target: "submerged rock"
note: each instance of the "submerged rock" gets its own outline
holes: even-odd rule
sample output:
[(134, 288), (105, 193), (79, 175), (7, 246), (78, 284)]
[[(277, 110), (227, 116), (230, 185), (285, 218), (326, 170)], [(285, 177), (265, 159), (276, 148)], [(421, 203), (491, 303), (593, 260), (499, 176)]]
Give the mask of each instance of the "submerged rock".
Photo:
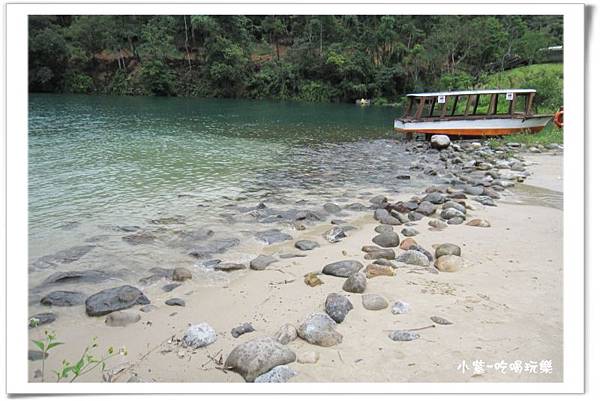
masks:
[(123, 238), (121, 239), (131, 245), (137, 246), (138, 245), (150, 244), (154, 243), (157, 238), (153, 233), (149, 232), (138, 232), (133, 234), (121, 237)]
[(285, 346), (269, 337), (264, 337), (251, 340), (234, 348), (225, 361), (225, 368), (237, 372), (248, 382), (253, 382), (256, 378), (277, 366), (294, 362), (296, 358), (295, 353)]
[(231, 238), (229, 239), (216, 239), (204, 242), (201, 246), (195, 246), (189, 253), (189, 255), (198, 258), (207, 258), (211, 257), (214, 253), (222, 253), (240, 244), (240, 240), (235, 238)]
[(282, 242), (293, 239), (294, 238), (290, 235), (282, 232), (278, 229), (271, 229), (266, 231), (258, 232), (254, 235), (257, 239), (267, 244), (270, 244)]
[(45, 269), (55, 267), (60, 264), (69, 264), (78, 260), (95, 248), (97, 245), (83, 245), (69, 248), (55, 253), (51, 255), (42, 256), (32, 263), (31, 267), (35, 269)]
[(336, 293), (332, 293), (327, 296), (325, 303), (325, 312), (337, 323), (342, 323), (349, 311), (353, 309), (353, 305), (347, 297)]
[(182, 344), (186, 347), (197, 348), (204, 347), (213, 343), (217, 340), (217, 336), (215, 330), (207, 323), (203, 322), (198, 324), (188, 327), (185, 334), (182, 339)]
[(99, 316), (107, 314), (114, 311), (126, 309), (136, 305), (145, 305), (150, 303), (147, 297), (138, 289), (129, 285), (117, 287), (103, 290), (89, 297), (85, 301), (87, 316)]
[(343, 336), (336, 331), (336, 322), (324, 313), (311, 313), (306, 319), (298, 328), (298, 336), (311, 344), (328, 347), (338, 344), (342, 342)]
[(323, 274), (346, 278), (357, 272), (363, 268), (363, 263), (353, 260), (344, 260), (342, 261), (334, 262), (327, 265), (323, 267), (322, 272)]
[(98, 270), (84, 270), (80, 271), (76, 271), (58, 272), (50, 275), (42, 282), (40, 286), (43, 287), (57, 284), (76, 283), (99, 283), (110, 279), (111, 277), (106, 272)]
[(192, 278), (192, 274), (190, 270), (186, 268), (180, 268), (175, 268), (173, 271), (172, 275), (172, 279), (175, 281), (184, 281)]
[(213, 268), (216, 270), (228, 272), (246, 269), (246, 267), (244, 264), (236, 263), (220, 263)]
[(328, 202), (323, 205), (324, 210), (329, 213), (334, 214), (340, 213), (342, 209), (336, 204), (334, 203)]

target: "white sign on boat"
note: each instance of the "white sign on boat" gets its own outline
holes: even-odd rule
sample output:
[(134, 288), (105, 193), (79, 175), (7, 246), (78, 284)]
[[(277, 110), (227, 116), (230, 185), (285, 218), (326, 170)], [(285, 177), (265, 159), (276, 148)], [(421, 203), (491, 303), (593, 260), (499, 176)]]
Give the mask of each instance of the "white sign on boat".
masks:
[(513, 96), (514, 96), (513, 92), (510, 92), (506, 93), (506, 100), (511, 101), (513, 100)]
[(437, 102), (441, 104), (445, 103), (446, 102), (446, 98), (445, 95), (439, 95), (438, 98)]

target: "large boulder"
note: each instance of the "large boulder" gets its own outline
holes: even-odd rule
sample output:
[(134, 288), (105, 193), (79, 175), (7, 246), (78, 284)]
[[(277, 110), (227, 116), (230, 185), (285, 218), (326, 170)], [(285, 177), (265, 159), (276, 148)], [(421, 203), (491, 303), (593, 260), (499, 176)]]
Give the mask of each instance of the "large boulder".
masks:
[(332, 293), (327, 296), (325, 303), (325, 312), (337, 323), (341, 323), (345, 318), (349, 311), (353, 309), (353, 305), (347, 297), (343, 295), (335, 293)]
[(89, 316), (100, 316), (105, 315), (111, 312), (126, 309), (136, 305), (145, 305), (150, 303), (149, 299), (138, 289), (129, 285), (117, 287), (103, 290), (97, 293), (92, 295), (85, 300), (86, 312)]
[(295, 353), (287, 347), (270, 337), (261, 337), (249, 341), (234, 348), (225, 361), (225, 368), (237, 372), (248, 382), (254, 382), (256, 378), (262, 375), (277, 366), (288, 364), (295, 361), (296, 357)]
[(446, 135), (433, 135), (430, 140), (431, 148), (440, 150), (448, 148), (450, 146), (451, 142), (450, 138)]
[(353, 260), (344, 260), (342, 261), (334, 262), (327, 265), (323, 267), (322, 272), (323, 274), (346, 278), (357, 272), (363, 268), (363, 263)]
[(342, 342), (343, 336), (336, 331), (336, 322), (325, 313), (311, 313), (306, 319), (298, 328), (298, 336), (311, 344), (328, 347), (338, 344)]

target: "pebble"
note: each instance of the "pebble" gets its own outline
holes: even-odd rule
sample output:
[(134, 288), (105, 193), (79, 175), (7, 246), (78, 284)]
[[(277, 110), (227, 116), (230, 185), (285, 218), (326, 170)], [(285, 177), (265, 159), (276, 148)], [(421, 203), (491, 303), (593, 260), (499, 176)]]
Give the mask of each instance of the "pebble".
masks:
[(392, 314), (403, 314), (408, 313), (410, 309), (410, 305), (408, 303), (401, 301), (396, 301), (392, 306)]
[(365, 274), (361, 272), (358, 272), (353, 274), (347, 278), (343, 285), (343, 290), (348, 292), (355, 293), (362, 293), (365, 291), (367, 283)]
[(328, 347), (341, 343), (344, 337), (336, 330), (336, 322), (327, 315), (328, 314), (318, 312), (310, 314), (298, 328), (298, 336), (311, 344)]
[(207, 323), (203, 322), (189, 327), (188, 328), (182, 340), (183, 345), (187, 347), (196, 348), (204, 347), (213, 343), (217, 340), (217, 336), (215, 330)]
[(180, 298), (171, 298), (165, 301), (165, 303), (166, 305), (171, 306), (178, 306), (185, 307), (186, 305), (186, 301)]
[(429, 260), (426, 255), (418, 251), (414, 250), (408, 250), (398, 256), (397, 261), (407, 264), (421, 266), (425, 267), (429, 266)]
[(364, 308), (368, 310), (379, 310), (384, 309), (388, 307), (388, 303), (386, 299), (382, 296), (377, 294), (362, 294), (362, 303)]
[(241, 325), (232, 329), (231, 331), (231, 335), (235, 338), (237, 338), (242, 335), (251, 332), (255, 331), (255, 330), (251, 323), (245, 323)]
[(224, 263), (222, 262), (215, 266), (214, 269), (220, 271), (229, 272), (233, 271), (246, 269), (246, 265), (239, 263)]
[(272, 337), (276, 338), (274, 339), (284, 345), (286, 345), (293, 341), (297, 338), (297, 330), (295, 326), (291, 324), (287, 323), (282, 325), (275, 335)]
[(448, 227), (448, 225), (446, 223), (439, 219), (431, 219), (433, 220), (429, 220), (428, 225), (433, 228), (436, 229), (440, 230)]
[(337, 323), (342, 323), (348, 313), (353, 309), (353, 305), (347, 297), (343, 295), (335, 293), (332, 293), (327, 296), (325, 303), (325, 312)]
[(327, 265), (323, 267), (322, 272), (323, 274), (346, 278), (357, 272), (363, 268), (363, 264), (361, 262), (353, 260), (344, 260), (342, 261), (334, 262)]
[(393, 231), (393, 227), (392, 225), (382, 224), (383, 225), (379, 225), (373, 230), (378, 233), (391, 232)]
[(417, 243), (415, 239), (409, 237), (402, 240), (402, 241), (400, 244), (400, 248), (405, 251), (410, 249), (412, 246), (417, 245)]
[(343, 238), (347, 237), (346, 233), (345, 233), (344, 229), (338, 226), (334, 226), (336, 227), (333, 227), (324, 234), (325, 239), (329, 242), (332, 243), (340, 242)]
[(305, 284), (310, 286), (311, 287), (315, 287), (315, 286), (323, 284), (323, 281), (319, 278), (317, 273), (311, 272), (309, 273), (308, 273), (304, 276), (304, 280)]
[(391, 340), (396, 341), (412, 341), (417, 339), (420, 338), (420, 335), (411, 331), (401, 330), (398, 330), (391, 332), (388, 336)]
[(452, 325), (453, 323), (446, 319), (441, 317), (435, 316), (430, 317), (430, 319), (435, 323), (441, 325)]

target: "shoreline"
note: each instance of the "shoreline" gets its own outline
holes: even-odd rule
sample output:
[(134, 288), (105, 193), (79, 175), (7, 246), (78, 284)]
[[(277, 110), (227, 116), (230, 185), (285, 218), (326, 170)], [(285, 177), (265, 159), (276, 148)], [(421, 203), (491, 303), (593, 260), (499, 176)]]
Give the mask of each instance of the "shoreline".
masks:
[[(62, 359), (76, 360), (93, 336), (98, 336), (99, 350), (125, 345), (129, 355), (113, 358), (106, 368), (125, 368), (113, 378), (117, 381), (202, 382), (244, 381), (241, 375), (218, 369), (211, 357), (227, 356), (234, 347), (254, 338), (274, 335), (283, 324), (290, 323), (298, 327), (309, 313), (322, 311), (327, 295), (334, 292), (346, 295), (355, 307), (337, 327), (344, 340), (334, 347), (322, 347), (297, 339), (287, 345), (298, 357), (314, 351), (320, 358), (315, 364), (292, 363), (287, 366), (299, 373), (289, 381), (381, 382), (510, 381), (562, 381), (562, 210), (542, 204), (512, 203), (519, 195), (503, 196), (496, 207), (481, 205), (469, 198), (465, 201), (474, 208), (468, 211), (467, 219), (483, 218), (491, 222), (490, 228), (451, 225), (439, 231), (430, 230), (428, 216), (411, 226), (420, 232), (413, 239), (432, 253), (434, 244), (449, 242), (461, 246), (466, 266), (456, 273), (436, 273), (412, 266), (395, 268), (395, 277), (370, 277), (365, 293), (381, 294), (389, 301), (390, 307), (376, 311), (363, 309), (360, 295), (342, 291), (343, 278), (321, 275), (322, 285), (310, 287), (304, 283), (304, 274), (320, 271), (326, 263), (350, 259), (368, 264), (361, 249), (376, 235), (372, 209), (346, 223), (356, 227), (340, 243), (328, 244), (321, 235), (332, 225), (319, 224), (298, 232), (292, 241), (266, 246), (262, 253), (284, 252), (303, 253), (305, 257), (278, 260), (263, 271), (233, 272), (230, 282), (222, 286), (205, 287), (189, 279), (171, 292), (162, 292), (157, 285), (145, 293), (157, 309), (142, 314), (139, 322), (123, 327), (107, 327), (103, 317), (57, 322), (29, 330), (30, 339), (39, 339), (46, 328), (56, 331), (58, 340), (67, 343), (50, 352), (46, 365), (57, 368)], [(464, 374), (456, 368), (463, 361), (511, 362), (517, 359), (525, 361), (553, 360), (553, 369), (551, 374), (500, 373), (492, 371), (479, 375)], [(556, 168), (562, 164), (562, 156), (537, 155), (525, 156), (541, 163), (527, 167), (533, 173), (524, 184), (557, 192)], [(207, 321), (217, 332), (217, 342), (196, 350), (179, 347), (174, 339), (181, 338), (188, 325)], [(387, 337), (388, 330), (421, 328), (432, 324), (430, 316), (441, 316), (454, 324), (418, 331), (422, 338), (408, 342), (394, 342)], [(310, 251), (298, 251), (292, 244), (302, 238), (317, 241), (321, 246)], [(233, 339), (231, 329), (248, 321), (257, 330)], [(391, 305), (398, 300), (410, 303), (410, 312), (396, 316), (390, 312)], [(186, 307), (166, 306), (163, 301), (173, 297), (185, 298)], [(93, 372), (81, 381), (103, 381), (100, 372)], [(407, 201), (415, 194), (407, 193), (402, 195), (393, 194), (393, 201)], [(40, 362), (30, 362), (30, 381), (39, 381), (33, 377)], [(398, 234), (405, 224), (393, 227)], [(556, 246), (536, 246), (537, 242)], [(550, 169), (544, 160), (552, 160)], [(396, 255), (402, 252), (395, 246)], [(138, 306), (128, 310), (137, 312)]]

